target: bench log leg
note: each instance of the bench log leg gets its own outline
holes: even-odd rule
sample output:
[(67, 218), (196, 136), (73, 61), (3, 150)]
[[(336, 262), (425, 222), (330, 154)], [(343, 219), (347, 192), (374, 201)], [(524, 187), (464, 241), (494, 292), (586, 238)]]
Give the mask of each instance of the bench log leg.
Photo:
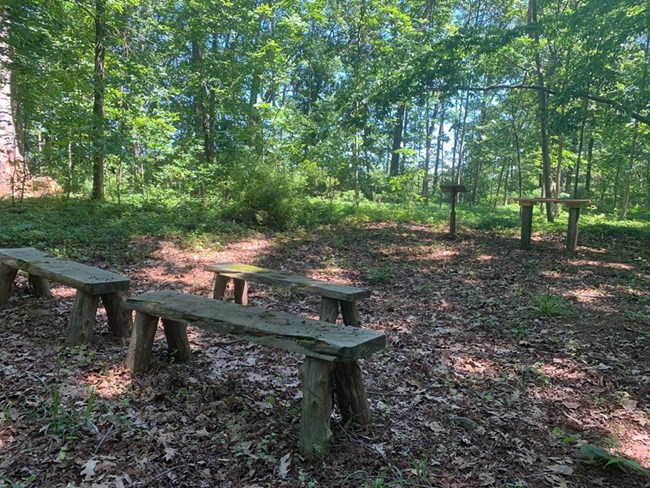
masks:
[(11, 294), (12, 287), (18, 270), (2, 264), (0, 264), (0, 304), (7, 302)]
[(125, 338), (129, 338), (132, 325), (132, 321), (130, 313), (124, 308), (122, 297), (117, 293), (110, 293), (108, 294), (102, 294), (101, 299), (107, 314), (108, 324), (110, 330), (115, 337)]
[(225, 295), (226, 288), (229, 280), (229, 278), (221, 275), (219, 273), (215, 273), (212, 283), (212, 291), (211, 298), (216, 299), (223, 300)]
[(532, 205), (524, 205), (520, 206), (521, 214), (521, 239), (520, 248), (524, 250), (530, 249), (531, 243), (532, 233), (533, 207)]
[(29, 273), (28, 278), (34, 296), (38, 297), (51, 298), (52, 296), (48, 280), (43, 277), (30, 274)]
[(129, 346), (126, 359), (126, 366), (135, 373), (141, 373), (146, 372), (149, 366), (158, 321), (158, 317), (151, 316), (142, 312), (137, 312), (132, 330)]
[(360, 327), (360, 322), (356, 306), (356, 302), (350, 302), (342, 301), (340, 302), (342, 317), (343, 321), (346, 326)]
[(71, 314), (71, 318), (66, 340), (66, 346), (72, 346), (90, 343), (92, 336), (100, 297), (97, 295), (91, 295), (78, 290), (76, 294), (75, 300)]
[(321, 310), (319, 320), (328, 322), (332, 323), (336, 323), (337, 318), (339, 313), (339, 301), (331, 298), (323, 297), (321, 304)]
[(245, 306), (249, 305), (248, 304), (248, 284), (246, 280), (239, 279), (233, 278), (234, 288), (234, 299), (235, 303)]
[(332, 433), (330, 429), (332, 379), (332, 369), (333, 363), (320, 359), (307, 356), (300, 370), (303, 394), (299, 441), (299, 447), (302, 454), (311, 458), (321, 458), (327, 454)]
[(334, 369), (334, 385), (337, 404), (341, 412), (343, 424), (345, 425), (350, 423), (363, 426), (370, 424), (372, 420), (363, 381), (363, 375), (358, 361), (345, 361), (336, 363)]
[[(334, 390), (336, 401), (341, 413), (344, 424), (369, 425), (372, 421), (363, 380), (363, 375), (358, 361), (335, 362), (333, 375), (334, 379)], [(343, 319), (345, 326), (359, 326), (359, 320), (355, 302), (340, 301), (340, 305)], [(323, 297), (320, 320), (335, 323), (338, 315), (339, 301)]]
[(169, 352), (175, 361), (182, 362), (189, 360), (191, 356), (190, 346), (187, 334), (187, 325), (186, 323), (169, 319), (162, 319), (164, 330)]

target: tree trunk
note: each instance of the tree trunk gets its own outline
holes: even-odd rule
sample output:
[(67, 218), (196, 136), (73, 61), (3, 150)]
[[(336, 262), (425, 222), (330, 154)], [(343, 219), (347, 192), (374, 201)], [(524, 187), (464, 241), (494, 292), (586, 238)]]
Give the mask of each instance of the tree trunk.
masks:
[(591, 190), (592, 168), (594, 138), (592, 134), (589, 139), (588, 145), (587, 160), (587, 164), (585, 176), (585, 192), (588, 196)]
[[(542, 156), (542, 188), (545, 196), (551, 196), (551, 162), (548, 135), (548, 94), (544, 89), (538, 90), (540, 126), (540, 140)], [(529, 0), (528, 17), (528, 22), (534, 26), (533, 37), (539, 50), (539, 44), (540, 37), (537, 31), (537, 4), (536, 0)], [(542, 67), (542, 63), (540, 54), (538, 50), (535, 54), (535, 65), (538, 85), (543, 88), (545, 87), (545, 78)], [(554, 222), (551, 202), (546, 202), (546, 213), (548, 222)]]
[(433, 180), (432, 184), (433, 192), (435, 192), (437, 188), (439, 177), (439, 171), (441, 160), (443, 144), (444, 133), (445, 111), (445, 106), (444, 101), (441, 104), (441, 113), (440, 117), (438, 133), (436, 147), (436, 154), (435, 158)]
[(0, 9), (0, 126), (2, 130), (0, 134), (0, 196), (11, 194), (13, 181), (17, 164), (23, 160), (18, 148), (18, 144), (14, 109), (15, 105), (12, 100), (13, 91), (11, 85), (11, 61), (8, 55), (9, 51), (7, 42), (9, 21), (8, 14), (4, 9)]
[(579, 140), (578, 153), (576, 164), (574, 185), (573, 198), (578, 198), (578, 186), (580, 171), (580, 167), (582, 155), (584, 138), (584, 132), (586, 123), (587, 115), (587, 99), (585, 98), (583, 102), (583, 117), (581, 121), (579, 136)]
[(93, 181), (92, 198), (95, 200), (103, 200), (104, 196), (104, 168), (105, 146), (104, 141), (105, 107), (105, 8), (105, 0), (96, 0), (95, 5), (95, 56), (94, 79), (93, 130)]
[(636, 157), (636, 151), (638, 136), (638, 121), (635, 121), (633, 129), (631, 145), (627, 168), (625, 172), (625, 178), (623, 199), (620, 212), (620, 217), (623, 221), (626, 219), (628, 210), (630, 193), (631, 180), (634, 164)]
[(429, 112), (430, 96), (431, 95), (427, 94), (426, 105), (426, 128), (425, 132), (426, 136), (425, 145), (425, 157), (424, 176), (422, 188), (422, 196), (428, 204), (429, 190), (429, 174), (431, 155), (432, 134), (435, 126), (433, 121), (437, 116), (439, 108), (439, 104), (435, 104), (434, 110), (432, 116)]
[(391, 152), (390, 167), (390, 171), (389, 173), (390, 177), (399, 175), (400, 163), (400, 151), (402, 143), (402, 138), (405, 115), (405, 103), (400, 102), (397, 109), (397, 118), (393, 134), (393, 140)]

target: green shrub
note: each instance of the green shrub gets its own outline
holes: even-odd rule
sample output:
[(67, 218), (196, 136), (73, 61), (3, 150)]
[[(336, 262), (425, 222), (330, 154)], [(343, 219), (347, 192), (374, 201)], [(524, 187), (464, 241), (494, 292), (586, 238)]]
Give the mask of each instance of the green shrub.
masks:
[(260, 168), (254, 172), (240, 179), (227, 206), (224, 210), (223, 217), (245, 225), (256, 226), (282, 230), (292, 227), (296, 221), (299, 210), (303, 205), (303, 198), (296, 183), (289, 174), (264, 168)]

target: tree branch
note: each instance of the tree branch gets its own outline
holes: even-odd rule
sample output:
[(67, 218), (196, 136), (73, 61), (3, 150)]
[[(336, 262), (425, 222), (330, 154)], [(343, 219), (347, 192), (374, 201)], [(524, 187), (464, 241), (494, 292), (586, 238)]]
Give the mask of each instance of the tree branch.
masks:
[[(574, 95), (580, 98), (589, 100), (614, 107), (617, 111), (629, 114), (634, 119), (647, 125), (650, 125), (650, 115), (644, 115), (637, 111), (631, 110), (621, 103), (615, 100), (601, 96), (582, 92), (575, 92)], [(561, 92), (543, 86), (531, 84), (494, 84), (483, 87), (459, 87), (458, 90), (475, 91), (488, 91), (506, 89), (520, 89), (544, 91), (550, 95), (559, 95)]]

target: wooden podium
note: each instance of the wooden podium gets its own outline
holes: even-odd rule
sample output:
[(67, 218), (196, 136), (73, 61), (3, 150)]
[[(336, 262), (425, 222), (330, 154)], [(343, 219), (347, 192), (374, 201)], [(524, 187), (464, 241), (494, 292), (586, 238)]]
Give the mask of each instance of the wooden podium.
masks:
[(451, 193), (451, 201), (450, 224), (450, 228), (449, 232), (450, 236), (456, 236), (456, 210), (457, 194), (461, 192), (467, 192), (465, 185), (452, 184), (446, 185), (441, 183), (440, 188), (442, 193)]

